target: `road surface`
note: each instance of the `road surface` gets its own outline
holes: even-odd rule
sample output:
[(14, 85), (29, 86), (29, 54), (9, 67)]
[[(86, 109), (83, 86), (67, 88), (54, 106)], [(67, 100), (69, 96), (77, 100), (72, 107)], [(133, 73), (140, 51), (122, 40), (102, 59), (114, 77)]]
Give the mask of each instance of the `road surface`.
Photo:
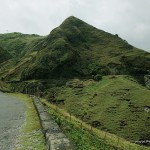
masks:
[(25, 111), (26, 109), (24, 104), (16, 98), (12, 96), (10, 96), (1, 92), (0, 93), (0, 150), (13, 150), (14, 145), (18, 135), (19, 135), (20, 129), (20, 128), (23, 124), (25, 120)]

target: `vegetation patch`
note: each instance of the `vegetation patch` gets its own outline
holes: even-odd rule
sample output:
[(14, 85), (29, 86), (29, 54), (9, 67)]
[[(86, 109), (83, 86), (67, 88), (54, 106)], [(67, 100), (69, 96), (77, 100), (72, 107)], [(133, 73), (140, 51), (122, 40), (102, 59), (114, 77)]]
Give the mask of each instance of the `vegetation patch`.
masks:
[[(61, 108), (74, 115), (78, 118), (83, 119), (87, 123), (102, 130), (106, 130), (111, 133), (115, 134), (128, 140), (134, 143), (136, 141), (141, 139), (145, 140), (149, 140), (150, 132), (148, 127), (150, 123), (149, 116), (149, 112), (144, 110), (150, 110), (144, 108), (149, 108), (150, 104), (149, 100), (150, 94), (149, 90), (145, 87), (140, 85), (130, 76), (104, 76), (101, 80), (97, 82), (92, 80), (79, 80), (75, 79), (67, 83), (67, 85), (62, 87), (58, 89), (54, 96), (50, 99), (47, 97), (50, 103), (54, 99), (56, 104)], [(80, 85), (84, 85), (81, 87), (76, 85)], [(59, 102), (59, 101), (63, 100), (63, 103)], [(48, 93), (50, 96), (51, 92)]]
[(62, 130), (72, 142), (72, 143), (74, 146), (74, 150), (120, 150), (114, 147), (115, 146), (108, 145), (108, 143), (106, 143), (105, 139), (101, 139), (97, 136), (93, 134), (93, 133), (86, 130), (84, 130), (79, 127), (78, 127), (73, 123), (67, 119), (62, 115), (55, 111), (54, 109), (50, 108), (49, 107), (48, 111), (51, 116), (53, 116), (53, 117), (58, 124)]
[(22, 101), (26, 106), (26, 120), (24, 125), (21, 130), (21, 133), (16, 142), (16, 146), (15, 149), (18, 150), (46, 150), (46, 148), (44, 136), (42, 132), (40, 122), (39, 123), (39, 118), (33, 104), (32, 100), (29, 96), (22, 94), (11, 94), (11, 95), (16, 97)]
[(23, 80), (40, 79), (63, 78), (86, 77), (90, 77), (94, 76), (94, 80), (100, 80), (102, 75), (112, 75), (129, 74), (135, 76), (140, 75), (142, 80), (144, 79), (144, 75), (148, 75), (150, 68), (150, 53), (144, 51), (136, 48), (132, 46), (118, 36), (106, 32), (98, 29), (90, 25), (79, 19), (72, 16), (67, 19), (58, 27), (51, 31), (49, 35), (42, 37), (42, 36), (17, 33), (0, 34), (0, 55), (0, 59), (2, 63), (0, 67), (0, 78), (2, 77), (6, 80)]
[[(49, 112), (51, 116), (53, 116), (55, 120), (63, 131), (72, 141), (77, 149), (78, 150), (86, 148), (89, 150), (89, 149), (98, 150), (100, 149), (105, 150), (105, 149), (112, 150), (116, 149), (119, 150), (144, 150), (142, 149), (149, 150), (150, 148), (148, 147), (140, 146), (136, 144), (130, 142), (122, 138), (104, 131), (99, 130), (87, 124), (81, 120), (77, 118), (71, 114), (66, 112), (65, 110), (59, 108), (57, 107), (59, 106), (48, 103), (46, 100), (43, 99), (41, 100), (45, 106), (48, 106), (48, 112)], [(98, 144), (97, 142), (98, 140)], [(90, 146), (89, 144), (90, 142)]]

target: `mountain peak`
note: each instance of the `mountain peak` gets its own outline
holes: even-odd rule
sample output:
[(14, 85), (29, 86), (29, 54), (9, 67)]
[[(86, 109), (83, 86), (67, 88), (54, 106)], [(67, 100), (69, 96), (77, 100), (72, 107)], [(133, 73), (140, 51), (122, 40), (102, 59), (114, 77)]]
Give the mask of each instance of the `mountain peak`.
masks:
[(64, 20), (71, 19), (79, 19), (77, 17), (73, 16), (70, 16)]
[(61, 25), (59, 26), (64, 27), (66, 27), (74, 25), (74, 26), (78, 26), (82, 24), (88, 24), (78, 18), (73, 16), (71, 16), (69, 17), (63, 21)]
[(76, 21), (78, 20), (82, 21), (80, 19), (74, 16), (70, 16), (64, 20), (64, 22), (69, 21)]

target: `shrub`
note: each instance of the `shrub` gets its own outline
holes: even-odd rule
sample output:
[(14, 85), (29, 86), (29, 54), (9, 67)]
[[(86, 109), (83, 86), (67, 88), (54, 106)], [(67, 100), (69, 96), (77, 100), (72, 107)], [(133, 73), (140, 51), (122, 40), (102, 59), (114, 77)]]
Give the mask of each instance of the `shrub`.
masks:
[(98, 74), (98, 75), (93, 76), (93, 78), (95, 81), (99, 81), (102, 80), (102, 76)]

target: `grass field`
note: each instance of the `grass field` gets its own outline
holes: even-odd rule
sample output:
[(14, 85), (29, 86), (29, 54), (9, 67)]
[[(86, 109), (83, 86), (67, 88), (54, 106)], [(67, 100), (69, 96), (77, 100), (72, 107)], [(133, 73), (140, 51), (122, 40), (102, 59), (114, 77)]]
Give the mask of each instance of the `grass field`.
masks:
[[(122, 150), (150, 150), (150, 148), (138, 145), (130, 142), (124, 139), (117, 136), (104, 131), (102, 131), (93, 127), (92, 127), (74, 116), (71, 115), (64, 110), (59, 108), (58, 107), (58, 106), (48, 103), (45, 99), (40, 100), (49, 108), (48, 111), (50, 114), (50, 115), (54, 117), (56, 122), (57, 122), (62, 129), (65, 134), (70, 138), (75, 145), (76, 149), (77, 150), (87, 149), (88, 150), (115, 150), (113, 149)], [(82, 123), (82, 128), (81, 126)]]
[(33, 104), (32, 100), (29, 96), (22, 94), (11, 94), (11, 96), (14, 96), (21, 100), (26, 106), (26, 121), (23, 127), (22, 127), (20, 136), (18, 137), (15, 149), (18, 150), (46, 150), (46, 148), (44, 136), (42, 132), (41, 127), (38, 116)]
[(53, 105), (49, 104), (44, 100), (41, 101), (49, 107), (48, 111), (51, 116), (53, 116), (53, 117), (60, 127), (61, 129), (67, 136), (71, 141), (74, 146), (74, 150), (116, 150), (121, 148), (117, 148), (113, 145), (108, 144), (105, 140), (104, 138), (100, 138), (100, 137), (92, 133), (94, 132), (87, 130), (86, 131), (85, 124), (83, 124), (83, 128), (81, 129), (80, 125), (80, 121), (79, 120), (74, 118), (70, 120), (70, 115), (65, 112), (59, 109), (58, 108), (56, 112), (56, 107)]
[(59, 89), (55, 95), (55, 100), (59, 107), (63, 109), (72, 114), (78, 118), (83, 119), (83, 121), (97, 128), (107, 132), (115, 134), (130, 141), (134, 143), (135, 141), (142, 140), (150, 140), (150, 132), (149, 128), (150, 122), (149, 112), (144, 111), (147, 107), (148, 109), (150, 105), (150, 91), (136, 82), (132, 77), (128, 76), (104, 76), (102, 80), (98, 82), (91, 80), (84, 80), (74, 79), (69, 81), (68, 86), (65, 86)]

